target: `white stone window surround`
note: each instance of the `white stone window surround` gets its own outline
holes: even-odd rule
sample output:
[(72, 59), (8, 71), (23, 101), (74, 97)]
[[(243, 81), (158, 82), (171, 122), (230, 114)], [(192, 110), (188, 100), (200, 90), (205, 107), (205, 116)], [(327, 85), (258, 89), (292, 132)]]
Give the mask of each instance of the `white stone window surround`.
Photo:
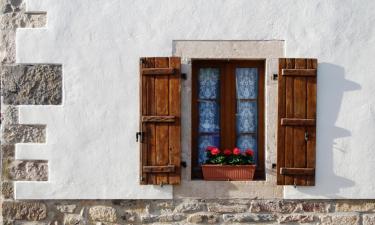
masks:
[[(282, 198), (283, 194), (283, 186), (276, 186), (276, 170), (272, 168), (272, 164), (276, 162), (276, 132), (277, 110), (277, 81), (272, 79), (274, 73), (278, 73), (278, 58), (285, 57), (284, 50), (284, 41), (280, 40), (251, 40), (237, 41), (239, 40), (215, 41), (175, 40), (173, 43), (173, 56), (179, 56), (182, 60), (182, 73), (187, 73), (187, 79), (182, 82), (182, 161), (187, 161), (187, 167), (182, 169), (182, 184), (173, 187), (173, 194), (174, 198), (258, 198), (266, 199), (273, 198)], [(249, 60), (262, 59), (266, 59), (265, 83), (265, 165), (266, 180), (262, 181), (215, 181), (191, 180), (191, 104), (191, 78), (192, 74), (191, 63), (191, 59), (244, 59)]]

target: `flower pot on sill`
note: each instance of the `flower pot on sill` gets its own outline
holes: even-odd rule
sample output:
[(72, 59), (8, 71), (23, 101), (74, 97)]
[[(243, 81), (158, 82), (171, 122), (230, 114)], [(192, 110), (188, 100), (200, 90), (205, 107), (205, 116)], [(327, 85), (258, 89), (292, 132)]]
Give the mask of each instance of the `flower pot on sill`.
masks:
[(206, 165), (202, 165), (203, 176), (204, 180), (219, 181), (234, 181), (249, 180), (253, 180), (255, 170), (256, 166), (254, 165), (231, 165), (209, 164), (204, 164)]

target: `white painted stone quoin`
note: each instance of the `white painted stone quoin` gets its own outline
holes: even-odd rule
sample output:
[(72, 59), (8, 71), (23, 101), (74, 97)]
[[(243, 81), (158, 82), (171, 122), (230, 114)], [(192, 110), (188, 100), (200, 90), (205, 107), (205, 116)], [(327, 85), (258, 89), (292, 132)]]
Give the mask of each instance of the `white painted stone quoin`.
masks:
[(140, 186), (138, 180), (139, 147), (135, 140), (135, 133), (138, 129), (139, 109), (138, 86), (139, 82), (138, 61), (140, 56), (171, 56), (173, 51), (172, 40), (285, 40), (285, 57), (314, 57), (319, 59), (317, 117), (317, 170), (315, 187), (299, 188), (285, 187), (284, 198), (375, 198), (374, 162), (375, 130), (375, 66), (373, 60), (375, 52), (374, 1), (359, 2), (346, 0), (286, 1), (268, 0), (263, 1), (243, 0), (168, 0), (164, 1), (88, 0), (28, 0), (27, 5), (29, 12), (47, 11), (47, 27), (34, 29), (18, 29), (17, 34), (17, 63), (54, 63), (63, 65), (63, 104), (58, 106), (20, 106), (20, 123), (47, 124), (47, 142), (43, 144), (17, 144), (16, 157), (20, 159), (47, 159), (49, 163), (49, 180), (45, 182), (15, 182), (16, 199), (102, 199), (173, 198), (172, 187)]

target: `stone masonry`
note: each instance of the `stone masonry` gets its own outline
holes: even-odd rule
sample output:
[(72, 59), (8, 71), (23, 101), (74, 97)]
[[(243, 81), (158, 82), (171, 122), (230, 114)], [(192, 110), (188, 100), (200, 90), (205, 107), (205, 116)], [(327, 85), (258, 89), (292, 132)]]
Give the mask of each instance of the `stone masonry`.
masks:
[(68, 225), (81, 224), (202, 224), (315, 224), (338, 225), (366, 225), (375, 224), (375, 200), (343, 200), (337, 201), (311, 200), (307, 201), (295, 200), (258, 200), (242, 199), (220, 200), (186, 199), (176, 200), (144, 200), (72, 201), (63, 200), (59, 201), (20, 201), (4, 200), (2, 208), (2, 215), (4, 219), (4, 224), (26, 224), (30, 225), (49, 224), (64, 224)]
[(0, 8), (1, 12), (0, 25), (1, 47), (0, 45), (2, 110), (1, 125), (1, 208), (2, 224), (31, 225), (63, 224), (68, 225), (99, 224), (263, 224), (288, 224), (365, 225), (375, 225), (375, 200), (297, 200), (217, 199), (134, 200), (81, 200), (19, 201), (14, 199), (13, 181), (21, 180), (44, 181), (48, 180), (48, 161), (26, 161), (14, 159), (14, 143), (30, 142), (46, 142), (45, 125), (41, 124), (18, 124), (17, 111), (17, 105), (23, 104), (30, 105), (56, 105), (62, 103), (62, 69), (60, 65), (15, 65), (15, 32), (17, 28), (28, 27), (40, 27), (46, 24), (46, 14), (25, 14), (23, 0), (0, 0)]
[(62, 69), (60, 65), (16, 65), (12, 66), (4, 66), (1, 74), (2, 86), (2, 95), (4, 104), (25, 105), (52, 105), (61, 104), (62, 98)]

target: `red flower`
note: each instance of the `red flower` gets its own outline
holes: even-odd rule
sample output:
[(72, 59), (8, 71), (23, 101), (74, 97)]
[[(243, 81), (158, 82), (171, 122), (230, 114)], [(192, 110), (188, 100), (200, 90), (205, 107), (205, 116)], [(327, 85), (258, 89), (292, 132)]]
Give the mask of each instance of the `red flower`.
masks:
[(254, 151), (250, 149), (246, 149), (245, 154), (249, 156), (253, 156), (254, 155)]
[(214, 155), (218, 155), (220, 152), (221, 151), (217, 148), (215, 147), (211, 150), (211, 154)]
[(207, 146), (206, 149), (206, 151), (211, 151), (216, 147), (212, 146)]
[(236, 155), (240, 155), (241, 153), (240, 149), (236, 147), (236, 148), (233, 149), (233, 154)]
[(232, 151), (229, 149), (225, 149), (224, 151), (224, 155), (228, 156), (232, 154)]

